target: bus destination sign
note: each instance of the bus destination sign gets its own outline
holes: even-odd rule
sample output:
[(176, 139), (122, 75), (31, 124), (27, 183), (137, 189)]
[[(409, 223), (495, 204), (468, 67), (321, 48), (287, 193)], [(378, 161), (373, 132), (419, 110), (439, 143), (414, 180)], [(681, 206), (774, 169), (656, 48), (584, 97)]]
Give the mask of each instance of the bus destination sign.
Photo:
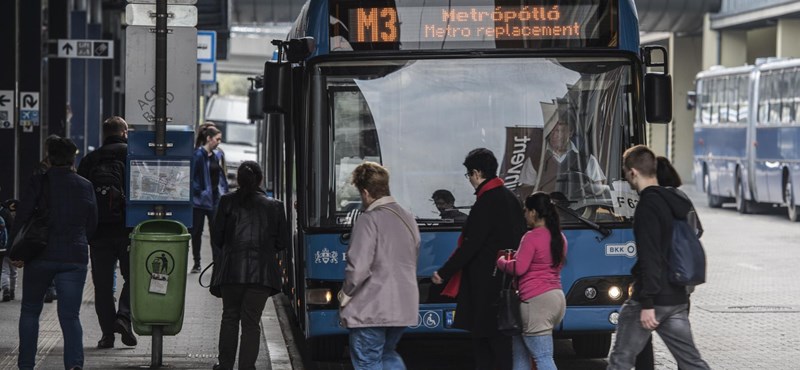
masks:
[(385, 49), (442, 49), (468, 47), (477, 47), (476, 43), (482, 43), (489, 47), (557, 48), (562, 47), (614, 47), (617, 43), (615, 14), (609, 1), (583, 0), (566, 5), (550, 1), (551, 5), (534, 4), (498, 5), (467, 5), (427, 4), (423, 6), (402, 6), (386, 5), (364, 6), (357, 3), (343, 1), (335, 4), (331, 16), (338, 21), (331, 27), (331, 41), (332, 51)]

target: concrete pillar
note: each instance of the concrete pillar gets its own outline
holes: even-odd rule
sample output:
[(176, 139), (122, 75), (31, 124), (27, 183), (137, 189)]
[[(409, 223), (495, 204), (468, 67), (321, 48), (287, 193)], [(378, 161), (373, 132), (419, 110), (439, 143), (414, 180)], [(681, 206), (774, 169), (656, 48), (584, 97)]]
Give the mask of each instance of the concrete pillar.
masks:
[(692, 176), (694, 132), (693, 127), (695, 111), (686, 109), (687, 93), (694, 90), (694, 79), (697, 73), (702, 70), (704, 59), (701, 52), (704, 46), (704, 36), (678, 37), (673, 33), (669, 40), (670, 60), (669, 64), (673, 85), (673, 120), (667, 127), (668, 146), (666, 153), (669, 158), (685, 183), (691, 183)]
[(720, 64), (726, 67), (733, 67), (745, 65), (749, 60), (752, 62), (748, 57), (749, 44), (748, 41), (748, 34), (746, 31), (734, 30), (726, 30), (720, 31), (721, 35), (721, 46)]
[(711, 29), (710, 24), (710, 14), (706, 13), (704, 17), (702, 39), (702, 68), (706, 70), (715, 65), (719, 65), (721, 63), (720, 59), (720, 36), (719, 32)]
[(747, 32), (747, 59), (748, 63), (754, 64), (757, 58), (762, 58), (776, 56), (776, 49), (777, 27), (765, 27), (751, 30)]
[(800, 57), (800, 44), (797, 37), (800, 35), (800, 20), (784, 18), (778, 20), (776, 43), (776, 56), (781, 57), (787, 57), (796, 58)]

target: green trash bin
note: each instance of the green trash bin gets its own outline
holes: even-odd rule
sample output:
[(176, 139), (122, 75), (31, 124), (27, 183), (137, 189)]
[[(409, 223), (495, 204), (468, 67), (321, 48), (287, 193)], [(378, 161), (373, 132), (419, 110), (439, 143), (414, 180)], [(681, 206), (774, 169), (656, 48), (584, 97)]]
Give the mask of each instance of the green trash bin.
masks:
[(182, 223), (172, 220), (154, 219), (145, 221), (136, 226), (131, 234), (130, 257), (130, 273), (131, 283), (130, 300), (133, 331), (140, 335), (152, 335), (152, 326), (163, 326), (162, 335), (176, 335), (182, 329), (186, 287), (188, 250), (191, 237), (186, 227)]

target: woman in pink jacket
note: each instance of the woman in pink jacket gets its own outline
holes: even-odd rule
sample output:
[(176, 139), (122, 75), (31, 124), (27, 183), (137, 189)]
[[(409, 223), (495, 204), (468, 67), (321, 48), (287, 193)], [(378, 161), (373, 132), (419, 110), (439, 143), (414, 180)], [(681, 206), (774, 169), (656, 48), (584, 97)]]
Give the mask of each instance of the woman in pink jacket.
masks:
[(541, 191), (528, 196), (525, 202), (525, 217), (529, 227), (534, 228), (524, 235), (515, 256), (509, 259), (502, 255), (496, 263), (501, 271), (518, 277), (518, 285), (521, 302), (521, 312), (523, 324), (523, 332), (512, 339), (513, 363), (514, 370), (531, 369), (530, 358), (534, 358), (538, 370), (554, 370), (552, 330), (564, 318), (566, 302), (561, 284), (560, 273), (565, 261), (567, 242), (561, 231), (559, 216), (549, 195)]

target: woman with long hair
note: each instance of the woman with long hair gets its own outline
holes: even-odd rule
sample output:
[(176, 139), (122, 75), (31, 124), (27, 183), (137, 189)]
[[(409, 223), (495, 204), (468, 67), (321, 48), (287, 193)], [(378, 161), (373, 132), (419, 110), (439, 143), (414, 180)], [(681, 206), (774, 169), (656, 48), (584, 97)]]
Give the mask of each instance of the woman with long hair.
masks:
[(213, 216), (220, 198), (224, 194), (228, 192), (228, 185), (225, 170), (223, 153), (217, 149), (222, 139), (221, 131), (213, 125), (205, 125), (200, 128), (196, 141), (197, 146), (192, 158), (193, 174), (191, 183), (193, 210), (193, 223), (191, 231), (192, 239), (192, 249), (194, 261), (192, 272), (199, 273), (201, 269), (201, 250), (203, 229), (205, 220), (208, 219), (210, 229), (214, 223)]
[(533, 228), (523, 236), (515, 256), (501, 256), (496, 263), (499, 269), (508, 274), (518, 277), (518, 286), (521, 303), (522, 333), (512, 338), (513, 367), (516, 370), (526, 370), (531, 368), (530, 360), (533, 356), (538, 370), (552, 370), (556, 368), (553, 358), (553, 347), (552, 332), (554, 327), (560, 323), (565, 314), (566, 303), (561, 284), (560, 273), (566, 259), (567, 241), (561, 230), (559, 215), (549, 195), (543, 192), (536, 192), (527, 197), (525, 204), (525, 216), (528, 226)]
[[(279, 293), (282, 285), (277, 253), (289, 245), (289, 231), (283, 203), (267, 196), (260, 187), (263, 180), (263, 171), (256, 162), (246, 161), (239, 166), (237, 174), (239, 188), (234, 192), (226, 194), (221, 197), (211, 230), (212, 248), (216, 248), (215, 271), (211, 284), (221, 288), (223, 307), (219, 338), (219, 362), (212, 369), (232, 370), (236, 360), (237, 346), (241, 345), (238, 361), (238, 369), (255, 369), (261, 335), (260, 319), (268, 297)], [(241, 325), (241, 343), (239, 344), (239, 325)]]

